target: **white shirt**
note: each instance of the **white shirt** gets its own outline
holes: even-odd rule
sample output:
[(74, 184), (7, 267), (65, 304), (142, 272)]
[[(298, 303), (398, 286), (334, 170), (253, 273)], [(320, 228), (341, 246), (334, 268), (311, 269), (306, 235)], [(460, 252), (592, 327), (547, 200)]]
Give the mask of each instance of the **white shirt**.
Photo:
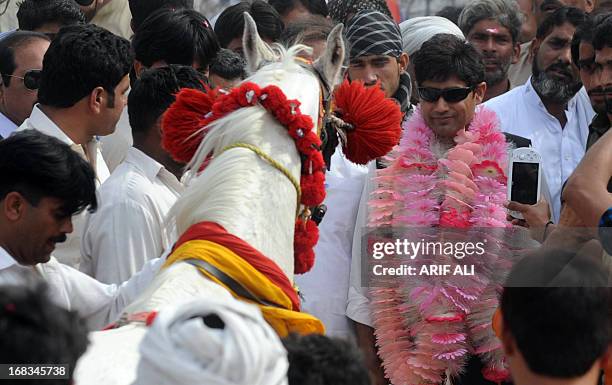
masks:
[[(74, 143), (51, 119), (44, 114), (37, 104), (33, 109), (31, 114), (17, 130), (35, 129), (43, 133), (56, 138), (71, 146), (72, 149), (80, 154), (86, 159), (83, 147)], [(66, 242), (59, 245), (53, 254), (59, 261), (70, 266), (77, 268), (80, 262), (80, 246), (82, 233), (84, 225), (85, 211), (72, 217), (73, 227), (73, 232), (69, 234)], [(110, 174), (108, 169), (103, 159), (99, 148), (98, 141), (94, 138), (86, 145), (88, 154), (92, 154), (92, 158), (88, 160), (96, 172), (97, 184), (98, 186), (106, 180)]]
[(170, 239), (166, 234), (164, 223), (166, 215), (184, 189), (176, 177), (157, 162), (139, 150), (131, 147), (125, 160), (99, 189), (99, 208), (94, 214), (88, 213), (83, 233), (81, 271), (104, 283), (119, 283), (128, 279), (142, 267), (146, 261), (160, 256), (164, 250), (170, 248), (174, 239)]
[(106, 285), (70, 267), (60, 263), (52, 257), (49, 262), (31, 267), (19, 265), (8, 253), (4, 248), (0, 247), (0, 284), (18, 284), (20, 277), (33, 271), (47, 282), (49, 289), (49, 297), (58, 305), (69, 310), (75, 311), (85, 319), (90, 330), (97, 330), (116, 320), (121, 314), (124, 308), (136, 299), (149, 285), (165, 261), (165, 258), (158, 258), (147, 263), (141, 271), (127, 282), (120, 285)]
[(304, 298), (302, 310), (321, 319), (325, 326), (327, 335), (338, 337), (348, 338), (353, 335), (352, 327), (345, 314), (351, 262), (351, 254), (355, 221), (360, 198), (368, 168), (353, 164), (346, 159), (339, 146), (331, 159), (331, 170), (326, 173), (326, 197), (324, 203), (327, 207), (327, 212), (319, 226), (320, 237), (314, 251), (316, 256), (315, 264), (310, 272), (295, 278), (297, 285)]
[(0, 113), (0, 138), (6, 138), (9, 136), (17, 129), (17, 125), (4, 115), (5, 114)]
[(370, 308), (370, 300), (368, 292), (367, 283), (362, 284), (361, 268), (362, 260), (362, 237), (366, 229), (368, 217), (368, 205), (370, 194), (374, 189), (375, 183), (373, 179), (376, 175), (376, 161), (368, 163), (368, 174), (361, 194), (354, 232), (352, 250), (352, 257), (350, 273), (350, 282), (346, 307), (346, 315), (354, 321), (372, 327), (373, 323)]
[(569, 177), (584, 155), (588, 134), (588, 127), (595, 115), (584, 87), (568, 102), (566, 111), (567, 123), (563, 129), (558, 120), (547, 111), (539, 96), (532, 86), (530, 79), (526, 84), (486, 102), (485, 106), (496, 112), (501, 122), (501, 131), (529, 138), (533, 147), (542, 155), (543, 170), (551, 195), (553, 211), (553, 221), (558, 222), (561, 208), (560, 198), (562, 185)]

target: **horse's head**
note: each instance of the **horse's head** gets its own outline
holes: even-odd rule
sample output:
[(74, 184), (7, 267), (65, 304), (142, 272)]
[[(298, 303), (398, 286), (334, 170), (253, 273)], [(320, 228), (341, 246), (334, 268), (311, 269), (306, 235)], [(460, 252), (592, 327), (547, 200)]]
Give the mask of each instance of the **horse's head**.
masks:
[(313, 63), (297, 58), (296, 54), (303, 50), (310, 50), (309, 46), (297, 45), (287, 49), (277, 44), (271, 46), (264, 42), (259, 36), (255, 22), (249, 14), (245, 12), (245, 27), (243, 37), (243, 45), (247, 63), (247, 69), (253, 75), (245, 80), (264, 86), (273, 84), (279, 87), (289, 99), (298, 100), (301, 104), (300, 108), (302, 113), (309, 115), (312, 119), (316, 130), (320, 130), (324, 110), (328, 109), (333, 87), (341, 81), (341, 70), (345, 55), (345, 48), (342, 36), (343, 25), (337, 25), (328, 36), (326, 49), (323, 55)]

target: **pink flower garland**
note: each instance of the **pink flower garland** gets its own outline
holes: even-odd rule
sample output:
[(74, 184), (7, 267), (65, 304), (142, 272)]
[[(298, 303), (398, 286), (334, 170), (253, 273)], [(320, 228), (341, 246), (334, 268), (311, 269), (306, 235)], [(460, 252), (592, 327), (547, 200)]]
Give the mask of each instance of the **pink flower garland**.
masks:
[[(389, 167), (378, 172), (376, 179), (377, 187), (370, 201), (369, 225), (374, 228), (395, 227), (438, 227), (442, 228), (509, 227), (503, 205), (506, 198), (506, 175), (508, 146), (504, 135), (499, 131), (495, 113), (480, 106), (469, 128), (458, 132), (454, 140), (456, 144), (440, 160), (435, 154), (441, 150), (433, 132), (426, 124), (419, 108), (405, 125), (401, 143), (390, 155), (391, 162)], [(399, 287), (372, 289), (373, 315), (379, 349), (387, 375), (394, 385), (440, 384), (446, 376), (458, 376), (463, 370), (468, 354), (479, 354), (485, 363), (483, 376), (491, 381), (499, 382), (509, 376), (500, 345), (491, 328), (491, 319), (496, 308), (499, 286), (474, 277), (470, 288), (460, 288), (442, 280), (427, 287), (417, 286), (408, 279), (395, 281)], [(429, 263), (446, 263), (440, 256), (435, 256)], [(486, 268), (488, 261), (482, 260), (482, 265)]]

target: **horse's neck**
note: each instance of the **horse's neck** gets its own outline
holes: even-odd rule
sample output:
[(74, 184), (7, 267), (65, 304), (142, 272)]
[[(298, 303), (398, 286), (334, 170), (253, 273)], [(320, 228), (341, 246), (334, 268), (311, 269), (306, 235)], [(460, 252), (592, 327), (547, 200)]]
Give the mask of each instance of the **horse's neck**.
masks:
[[(220, 224), (230, 233), (242, 239), (278, 265), (291, 281), (293, 277), (293, 233), (296, 216), (297, 193), (291, 181), (280, 171), (273, 167), (254, 152), (245, 148), (234, 148), (221, 153), (218, 151), (214, 159), (203, 173), (194, 180), (186, 193), (193, 195), (187, 200), (193, 202), (192, 207), (184, 208), (181, 217), (186, 218), (179, 227), (179, 232), (185, 231), (185, 226), (202, 221), (210, 221)], [(245, 142), (256, 146), (289, 171), (299, 184), (301, 162), (294, 143), (284, 128), (269, 113), (261, 113), (249, 122), (245, 121), (250, 114), (245, 110), (242, 115), (238, 113), (235, 125), (244, 124), (250, 133), (239, 139), (224, 137), (227, 128), (233, 124), (229, 121), (228, 127), (219, 126), (219, 148), (239, 142)]]

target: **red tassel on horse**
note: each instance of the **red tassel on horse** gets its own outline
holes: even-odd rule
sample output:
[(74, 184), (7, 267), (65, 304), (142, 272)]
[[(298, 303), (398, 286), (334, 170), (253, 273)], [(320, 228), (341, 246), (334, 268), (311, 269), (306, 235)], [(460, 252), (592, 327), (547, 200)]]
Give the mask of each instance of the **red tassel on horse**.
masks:
[(335, 104), (341, 115), (343, 121), (352, 125), (353, 129), (346, 131), (347, 141), (343, 150), (349, 160), (358, 164), (365, 164), (374, 159), (385, 155), (390, 152), (393, 147), (398, 144), (401, 136), (401, 127), (402, 115), (399, 105), (391, 99), (385, 97), (384, 92), (377, 86), (366, 88), (361, 81), (348, 82), (346, 79), (335, 92), (334, 96)]

